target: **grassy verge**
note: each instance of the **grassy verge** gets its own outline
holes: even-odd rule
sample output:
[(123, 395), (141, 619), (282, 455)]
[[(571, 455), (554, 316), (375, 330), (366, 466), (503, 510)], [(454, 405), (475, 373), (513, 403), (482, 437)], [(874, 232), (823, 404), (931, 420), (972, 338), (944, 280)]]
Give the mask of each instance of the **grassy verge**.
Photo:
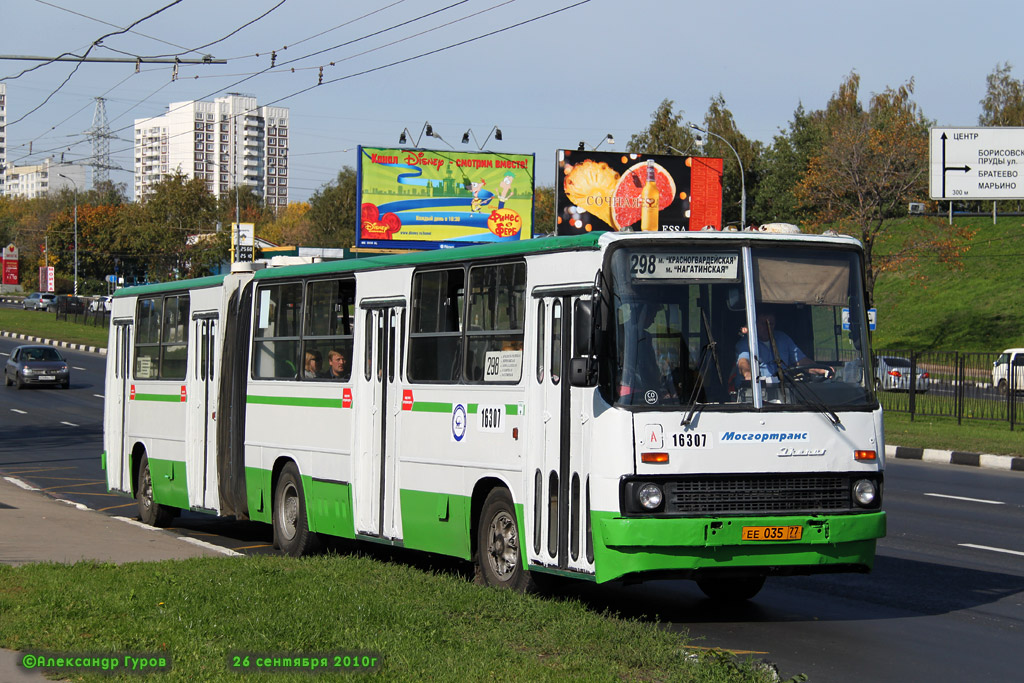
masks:
[(1010, 431), (1009, 422), (993, 422), (974, 420), (958, 425), (955, 418), (916, 415), (912, 422), (908, 413), (886, 412), (884, 418), (886, 444), (911, 447), (1024, 456), (1024, 425), (1017, 425), (1015, 431)]
[[(458, 576), (442, 575), (359, 556), (326, 556), (301, 559), (261, 556), (241, 559), (207, 558), (156, 563), (0, 566), (0, 646), (28, 652), (155, 655), (171, 658), (171, 670), (161, 681), (238, 681), (240, 675), (229, 667), (229, 652), (289, 656), (355, 652), (381, 658), (376, 677), (405, 680), (611, 680), (740, 682), (770, 680), (767, 671), (716, 652), (689, 651), (683, 638), (648, 622), (595, 613), (575, 601), (522, 595), (513, 592), (479, 588)], [(246, 674), (245, 680), (309, 681), (308, 673)], [(110, 681), (110, 675), (86, 673), (80, 680)]]
[(107, 328), (57, 320), (54, 313), (39, 311), (0, 308), (0, 330), (74, 343), (103, 347), (107, 347)]

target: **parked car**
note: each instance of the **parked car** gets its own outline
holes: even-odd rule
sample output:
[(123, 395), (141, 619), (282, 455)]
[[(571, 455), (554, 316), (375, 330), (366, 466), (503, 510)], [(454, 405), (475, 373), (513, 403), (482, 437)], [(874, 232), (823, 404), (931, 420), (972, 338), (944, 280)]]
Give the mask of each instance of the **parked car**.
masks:
[(86, 302), (84, 298), (71, 295), (59, 295), (52, 304), (52, 310), (58, 310), (61, 314), (72, 315), (81, 314), (85, 312), (86, 308)]
[(5, 386), (15, 385), (19, 389), (30, 384), (58, 385), (65, 389), (70, 387), (70, 369), (67, 362), (55, 347), (43, 345), (25, 345), (17, 347), (12, 351), (4, 369)]
[(106, 311), (110, 311), (112, 304), (112, 297), (103, 295), (95, 298), (89, 303), (89, 311), (93, 312)]
[(47, 310), (55, 304), (57, 295), (49, 293), (35, 292), (23, 299), (23, 309), (42, 310)]
[[(1013, 381), (1016, 391), (1024, 391), (1024, 348), (1011, 348), (1004, 351), (993, 364), (992, 375), (993, 385), (1002, 393), (1007, 394), (1011, 381)], [(1011, 367), (1015, 370), (1012, 376), (1009, 371)]]
[[(876, 363), (875, 389), (889, 391), (909, 391), (911, 386), (911, 362), (908, 358), (893, 356), (879, 356)], [(927, 392), (929, 387), (929, 373), (922, 371), (918, 366), (916, 375), (915, 392), (920, 393)]]

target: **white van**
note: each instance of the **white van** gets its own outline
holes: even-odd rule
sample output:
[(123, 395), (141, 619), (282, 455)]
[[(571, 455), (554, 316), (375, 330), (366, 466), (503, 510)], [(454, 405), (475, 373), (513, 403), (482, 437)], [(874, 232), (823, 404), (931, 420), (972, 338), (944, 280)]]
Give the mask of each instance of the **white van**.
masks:
[[(1002, 394), (1008, 392), (1011, 381), (1017, 391), (1024, 391), (1024, 348), (1011, 348), (1006, 350), (993, 362), (992, 377), (993, 384)], [(1014, 370), (1014, 378), (1008, 373), (1011, 366)]]

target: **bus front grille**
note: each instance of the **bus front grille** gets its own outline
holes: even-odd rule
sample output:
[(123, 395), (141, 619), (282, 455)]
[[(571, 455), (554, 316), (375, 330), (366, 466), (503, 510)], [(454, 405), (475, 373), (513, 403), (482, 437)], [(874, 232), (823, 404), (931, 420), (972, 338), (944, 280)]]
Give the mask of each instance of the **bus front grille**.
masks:
[(847, 474), (814, 474), (803, 473), (774, 475), (715, 475), (690, 477), (665, 482), (665, 514), (731, 515), (844, 511), (853, 509), (851, 494), (852, 477)]

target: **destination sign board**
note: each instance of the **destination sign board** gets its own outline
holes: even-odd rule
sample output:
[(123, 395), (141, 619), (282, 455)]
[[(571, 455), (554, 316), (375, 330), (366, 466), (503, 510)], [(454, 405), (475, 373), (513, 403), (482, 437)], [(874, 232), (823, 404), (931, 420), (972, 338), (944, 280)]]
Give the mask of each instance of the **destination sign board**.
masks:
[(975, 127), (971, 128), (931, 128), (930, 133), (929, 192), (933, 200), (996, 200), (1024, 198), (1024, 127)]

